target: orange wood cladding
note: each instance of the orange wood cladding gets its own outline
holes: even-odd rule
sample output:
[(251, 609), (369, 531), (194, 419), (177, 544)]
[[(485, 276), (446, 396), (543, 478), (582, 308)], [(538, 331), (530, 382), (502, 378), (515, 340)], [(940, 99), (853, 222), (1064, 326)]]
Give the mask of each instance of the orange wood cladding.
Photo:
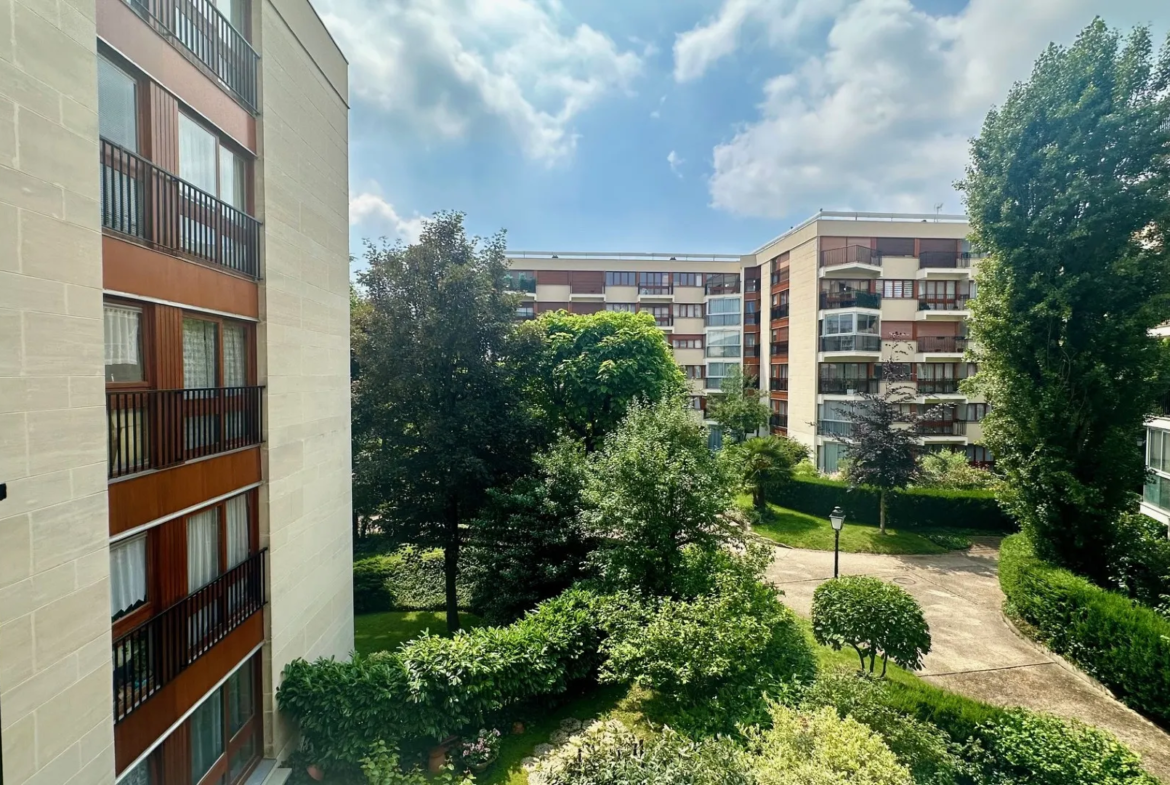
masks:
[(98, 36), (218, 128), (252, 153), (256, 152), (256, 120), (248, 111), (218, 85), (212, 77), (205, 73), (133, 11), (124, 0), (96, 0), (96, 22)]
[[(191, 708), (259, 644), (263, 641), (264, 627), (262, 611), (253, 615), (168, 684), (163, 687), (144, 704), (115, 727), (115, 748), (116, 770), (119, 774), (186, 712)], [(187, 779), (174, 780), (183, 783)], [(181, 760), (189, 758), (174, 756)], [(168, 753), (165, 758), (172, 759)]]
[(151, 162), (173, 173), (179, 172), (178, 149), (178, 103), (175, 97), (162, 88), (156, 82), (150, 81), (146, 98), (149, 121), (148, 149), (147, 156)]
[(225, 494), (261, 480), (260, 451), (259, 446), (139, 476), (109, 485), (109, 505), (110, 535), (114, 536), (125, 531)]
[(103, 283), (104, 289), (179, 303), (252, 318), (258, 317), (258, 288), (256, 282), (198, 263), (180, 259), (110, 236), (103, 236)]

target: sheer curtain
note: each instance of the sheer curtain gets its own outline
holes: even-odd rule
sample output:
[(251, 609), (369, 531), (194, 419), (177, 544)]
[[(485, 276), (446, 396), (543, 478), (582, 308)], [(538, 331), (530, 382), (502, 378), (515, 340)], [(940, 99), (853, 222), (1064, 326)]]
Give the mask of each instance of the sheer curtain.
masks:
[(185, 181), (213, 195), (217, 194), (217, 162), (218, 142), (214, 136), (185, 114), (179, 113), (179, 175)]
[(223, 330), (224, 354), (224, 387), (241, 387), (247, 385), (246, 340), (246, 328), (241, 325), (225, 324)]
[(227, 533), (227, 563), (226, 568), (230, 569), (238, 565), (248, 558), (250, 547), (250, 531), (248, 509), (248, 494), (242, 494), (231, 499), (226, 503)]
[(117, 618), (145, 601), (147, 592), (146, 583), (146, 535), (117, 543), (110, 547), (111, 597), (111, 618)]
[(140, 332), (141, 311), (139, 309), (106, 304), (104, 308), (104, 345), (106, 376), (106, 381), (138, 381), (142, 380), (140, 347), (141, 343)]
[(217, 323), (194, 319), (183, 319), (183, 350), (184, 384), (185, 389), (216, 387), (217, 343)]
[(187, 536), (188, 592), (193, 592), (215, 579), (220, 574), (219, 553), (219, 516), (217, 507), (191, 516), (187, 520)]

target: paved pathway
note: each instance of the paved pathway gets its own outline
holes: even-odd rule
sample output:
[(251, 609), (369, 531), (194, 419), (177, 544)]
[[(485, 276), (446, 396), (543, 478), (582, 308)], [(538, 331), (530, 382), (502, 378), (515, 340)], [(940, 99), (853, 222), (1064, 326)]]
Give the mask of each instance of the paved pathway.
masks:
[[(1110, 697), (1097, 685), (1056, 658), (1051, 653), (1017, 635), (1001, 615), (1003, 596), (998, 585), (997, 566), (998, 553), (993, 542), (974, 546), (970, 552), (954, 552), (942, 555), (898, 556), (871, 554), (841, 554), (841, 574), (870, 574), (902, 586), (920, 601), (934, 642), (920, 675), (928, 682), (982, 701), (1006, 706), (1017, 705), (1075, 718), (1109, 730), (1142, 755), (1147, 768), (1170, 785), (1170, 735)], [(776, 547), (776, 554), (767, 576), (784, 592), (784, 601), (802, 615), (809, 616), (814, 588), (832, 575), (833, 553)]]

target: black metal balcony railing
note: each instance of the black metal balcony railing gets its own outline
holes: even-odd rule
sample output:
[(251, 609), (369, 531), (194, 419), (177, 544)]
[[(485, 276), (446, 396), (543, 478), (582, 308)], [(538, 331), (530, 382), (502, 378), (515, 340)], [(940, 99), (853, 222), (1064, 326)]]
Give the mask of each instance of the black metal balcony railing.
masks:
[(968, 341), (967, 337), (951, 336), (922, 336), (917, 339), (917, 350), (921, 353), (964, 353), (968, 347)]
[[(520, 292), (534, 294), (536, 290), (536, 282), (534, 278), (515, 278), (505, 277), (505, 290), (513, 292)], [(579, 284), (574, 284), (571, 291), (578, 293)], [(604, 290), (602, 285), (597, 285), (598, 293), (603, 293)]]
[(787, 429), (788, 425), (788, 415), (784, 414), (772, 414), (769, 419), (769, 424), (772, 429)]
[(790, 277), (790, 269), (785, 269), (771, 274), (771, 284), (774, 286), (789, 281)]
[(246, 39), (220, 12), (211, 0), (130, 0), (131, 7), (168, 38), (175, 40), (208, 69), (253, 113), (258, 113), (257, 91), (258, 55)]
[(950, 268), (961, 269), (970, 267), (970, 255), (954, 251), (924, 251), (919, 254), (920, 268)]
[(784, 303), (785, 304), (780, 304), (774, 307), (771, 316), (773, 320), (788, 318), (790, 314), (790, 304)]
[(919, 378), (916, 382), (918, 395), (956, 394), (959, 393), (960, 379), (923, 379)]
[(748, 312), (744, 314), (744, 325), (757, 325), (761, 324), (761, 314), (758, 310), (754, 312)]
[(787, 376), (782, 378), (773, 378), (769, 380), (769, 387), (771, 391), (787, 391), (789, 382)]
[(789, 352), (789, 341), (783, 341), (781, 342), (775, 342), (771, 343), (770, 354), (774, 356), (779, 355), (787, 355)]
[(916, 426), (916, 431), (919, 435), (930, 436), (961, 436), (966, 434), (966, 427), (967, 423), (964, 421), (920, 421)]
[(856, 379), (824, 378), (818, 378), (818, 392), (822, 394), (844, 395), (870, 393), (874, 394), (878, 393), (880, 380), (876, 378)]
[(646, 296), (666, 296), (673, 295), (673, 287), (670, 285), (639, 285), (638, 290), (638, 294)]
[(109, 479), (175, 465), (191, 460), (261, 443), (262, 434), (262, 386), (173, 390), (107, 391)]
[(817, 434), (827, 436), (848, 436), (852, 434), (853, 430), (853, 426), (851, 422), (843, 421), (817, 420)]
[(881, 307), (881, 293), (861, 291), (847, 291), (845, 292), (821, 293), (820, 302), (820, 309), (863, 308), (877, 309)]
[(753, 345), (751, 346), (744, 346), (743, 355), (746, 358), (760, 358), (760, 345)]
[(121, 722), (261, 608), (264, 604), (265, 549), (254, 554), (222, 575), (120, 637), (113, 644), (113, 690), (115, 723)]
[(745, 279), (744, 288), (745, 293), (757, 293), (761, 291), (761, 284), (760, 279)]
[(958, 294), (960, 295), (949, 297), (943, 297), (921, 296), (918, 303), (918, 310), (923, 311), (956, 311), (969, 309), (971, 297), (966, 294)]
[(162, 251), (219, 265), (254, 278), (258, 277), (260, 223), (254, 218), (108, 140), (102, 139), (100, 143), (102, 222), (104, 228), (133, 237)]
[(881, 352), (881, 339), (879, 335), (859, 334), (847, 334), (832, 336), (821, 336), (821, 352), (849, 351), (866, 352)]
[(844, 248), (826, 250), (821, 252), (821, 267), (839, 266), (849, 264), (881, 265), (881, 257), (877, 252), (866, 246), (850, 245)]
[(656, 325), (663, 328), (666, 327), (673, 327), (673, 316), (656, 316), (655, 319)]

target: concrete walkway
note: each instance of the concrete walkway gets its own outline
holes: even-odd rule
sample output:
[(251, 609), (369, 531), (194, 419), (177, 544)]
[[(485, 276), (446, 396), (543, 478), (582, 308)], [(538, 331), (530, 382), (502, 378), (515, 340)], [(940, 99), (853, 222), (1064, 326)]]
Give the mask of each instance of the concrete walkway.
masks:
[[(993, 704), (1024, 707), (1079, 719), (1110, 731), (1141, 755), (1148, 770), (1170, 784), (1170, 736), (1108, 695), (1102, 688), (1049, 652), (1017, 635), (1000, 612), (1003, 600), (997, 577), (998, 554), (993, 541), (975, 545), (970, 551), (938, 555), (900, 556), (869, 554), (841, 554), (841, 574), (869, 574), (902, 586), (920, 601), (934, 642), (920, 675), (927, 681), (955, 692)], [(784, 592), (784, 601), (801, 615), (809, 616), (814, 588), (832, 576), (833, 553), (778, 547), (767, 577)]]

